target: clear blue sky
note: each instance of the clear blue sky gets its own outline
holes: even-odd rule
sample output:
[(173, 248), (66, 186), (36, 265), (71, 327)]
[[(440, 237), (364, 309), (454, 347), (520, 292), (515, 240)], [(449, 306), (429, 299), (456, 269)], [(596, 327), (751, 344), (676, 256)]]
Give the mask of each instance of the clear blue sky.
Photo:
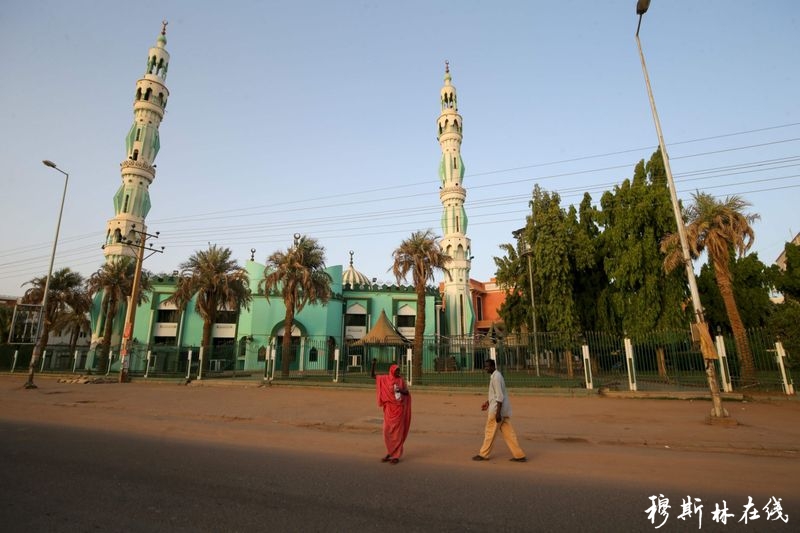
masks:
[[(0, 294), (21, 295), (24, 281), (46, 274), (62, 190), (63, 177), (40, 162), (49, 158), (71, 174), (55, 267), (68, 266), (87, 275), (103, 264), (101, 246), (117, 189), (137, 78), (143, 75), (148, 51), (167, 18), (170, 100), (164, 120), (148, 225), (167, 249), (144, 263), (152, 272), (168, 272), (209, 243), (230, 247), (242, 265), (255, 247), (257, 261), (290, 244), (295, 231), (318, 238), (326, 248), (328, 265), (346, 264), (353, 249), (356, 267), (369, 276), (388, 281), (392, 250), (414, 230), (430, 228), (441, 233), (437, 170), (441, 151), (434, 135), (445, 60), (449, 60), (464, 122), (463, 156), (473, 254), (472, 278), (486, 280), (495, 273), (493, 258), (524, 222), (533, 185), (561, 193), (564, 204), (578, 202), (585, 190), (597, 201), (602, 193), (630, 176), (637, 161), (651, 156), (657, 141), (635, 42), (635, 0), (579, 1), (288, 1), (270, 2), (5, 0), (0, 18), (0, 42), (6, 61), (0, 87), (4, 100), (0, 146), (3, 173), (0, 194)], [(698, 188), (718, 196), (741, 194), (758, 214), (755, 249), (764, 263), (772, 263), (800, 224), (800, 98), (800, 4), (796, 0), (746, 1), (653, 0), (640, 32), (680, 198), (686, 200)]]

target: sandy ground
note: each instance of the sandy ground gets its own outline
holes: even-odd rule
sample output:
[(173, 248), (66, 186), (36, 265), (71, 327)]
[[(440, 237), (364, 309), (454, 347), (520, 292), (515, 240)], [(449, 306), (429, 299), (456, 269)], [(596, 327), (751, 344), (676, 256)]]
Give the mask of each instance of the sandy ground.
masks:
[[(303, 450), (316, 454), (343, 454), (382, 457), (384, 453), (381, 431), (382, 414), (376, 404), (374, 389), (277, 385), (263, 386), (257, 381), (147, 382), (87, 384), (61, 382), (50, 376), (36, 376), (37, 389), (25, 390), (23, 374), (0, 375), (0, 420), (54, 424), (152, 436), (162, 439), (204, 441), (225, 445)], [(614, 477), (621, 480), (641, 478), (642, 472), (665, 479), (679, 471), (705, 470), (707, 478), (736, 480), (738, 475), (750, 476), (751, 487), (760, 480), (783, 478), (796, 480), (800, 473), (800, 401), (791, 398), (728, 402), (724, 405), (739, 424), (732, 427), (710, 425), (704, 422), (711, 406), (710, 401), (556, 396), (544, 393), (512, 391), (513, 423), (530, 463), (535, 463), (537, 475)], [(427, 462), (438, 465), (466, 465), (481, 445), (485, 415), (480, 410), (485, 392), (413, 389), (413, 419), (404, 461)], [(498, 441), (493, 452), (493, 462), (508, 467), (509, 451)], [(730, 471), (731, 458), (753, 471), (743, 474)], [(720, 472), (709, 471), (709, 458), (719, 458)]]

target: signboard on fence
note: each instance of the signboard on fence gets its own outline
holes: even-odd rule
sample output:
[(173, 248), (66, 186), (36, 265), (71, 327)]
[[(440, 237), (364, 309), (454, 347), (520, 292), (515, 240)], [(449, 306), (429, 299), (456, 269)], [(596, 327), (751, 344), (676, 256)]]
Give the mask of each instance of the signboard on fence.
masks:
[(42, 306), (39, 304), (15, 304), (8, 344), (35, 344), (40, 323), (39, 319)]

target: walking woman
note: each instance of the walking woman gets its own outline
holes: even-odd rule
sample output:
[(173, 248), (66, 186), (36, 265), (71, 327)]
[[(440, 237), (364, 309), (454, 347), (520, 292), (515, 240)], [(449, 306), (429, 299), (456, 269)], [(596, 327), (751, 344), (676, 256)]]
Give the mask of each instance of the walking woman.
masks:
[(387, 375), (376, 375), (375, 372), (377, 360), (373, 358), (371, 369), (371, 377), (376, 380), (377, 403), (383, 410), (384, 415), (383, 422), (383, 433), (387, 454), (382, 458), (382, 462), (388, 462), (392, 464), (397, 464), (403, 454), (403, 447), (409, 431), (411, 419), (411, 396), (404, 380), (401, 376), (400, 368), (396, 364), (392, 364)]

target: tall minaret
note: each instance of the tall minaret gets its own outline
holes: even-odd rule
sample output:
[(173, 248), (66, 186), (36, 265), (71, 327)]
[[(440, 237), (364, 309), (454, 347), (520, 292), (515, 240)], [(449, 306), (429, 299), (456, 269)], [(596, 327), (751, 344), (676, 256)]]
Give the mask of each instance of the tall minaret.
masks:
[(169, 55), (165, 48), (167, 22), (163, 21), (161, 32), (154, 47), (150, 48), (144, 75), (137, 83), (134, 105), (134, 121), (126, 138), (126, 159), (120, 164), (122, 183), (114, 197), (115, 217), (108, 221), (104, 252), (107, 262), (121, 256), (135, 257), (136, 249), (121, 242), (124, 238), (133, 241), (139, 239), (130, 232), (135, 228), (136, 232), (146, 233), (145, 219), (151, 207), (149, 188), (155, 177), (155, 167), (153, 163), (160, 148), (159, 127), (164, 115), (169, 92), (165, 84), (169, 61)]
[(441, 181), (440, 194), (443, 210), (441, 222), (443, 235), (441, 245), (443, 250), (453, 258), (448, 265), (449, 275), (445, 275), (444, 290), (444, 299), (447, 333), (451, 336), (472, 335), (474, 327), (474, 316), (469, 283), (471, 256), (470, 240), (466, 237), (467, 229), (467, 218), (464, 206), (466, 191), (463, 186), (464, 166), (460, 151), (462, 136), (462, 117), (458, 114), (456, 90), (452, 85), (448, 62), (446, 62), (444, 85), (441, 91), (441, 113), (438, 119), (438, 140), (443, 151), (438, 174)]

